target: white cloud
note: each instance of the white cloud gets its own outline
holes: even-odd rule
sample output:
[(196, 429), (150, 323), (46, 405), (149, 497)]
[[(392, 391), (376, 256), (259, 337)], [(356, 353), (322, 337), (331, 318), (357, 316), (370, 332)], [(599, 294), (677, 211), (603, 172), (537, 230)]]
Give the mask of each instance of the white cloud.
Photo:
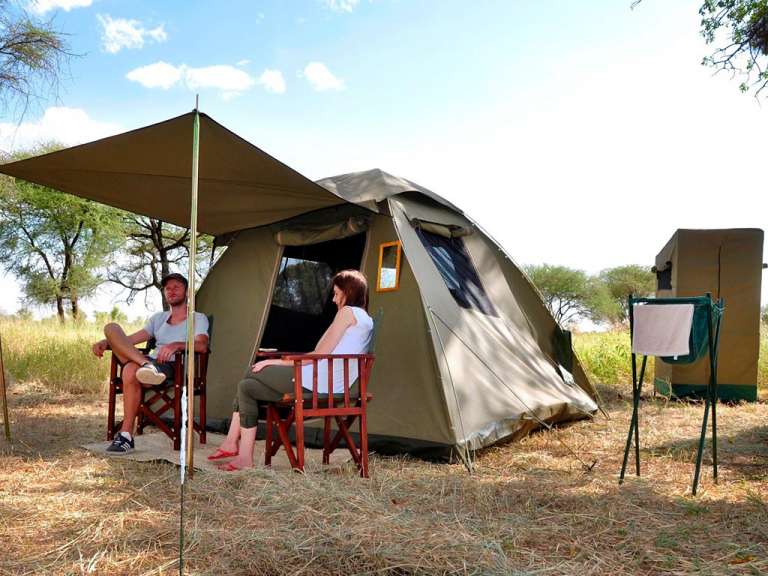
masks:
[[(286, 85), (282, 72), (278, 70), (265, 69), (257, 80), (245, 71), (231, 65), (218, 65), (196, 68), (185, 65), (175, 66), (166, 62), (160, 61), (155, 63), (132, 70), (125, 76), (130, 80), (138, 83), (147, 88), (160, 88), (166, 90), (182, 82), (189, 90), (213, 89), (218, 90), (225, 101), (229, 101), (258, 84), (264, 87), (268, 91), (280, 94), (286, 92)], [(244, 65), (248, 61), (241, 61), (237, 64)]]
[(181, 80), (184, 67), (176, 67), (160, 60), (159, 62), (134, 69), (126, 74), (126, 78), (142, 85), (147, 88), (161, 88), (165, 90), (170, 88)]
[(322, 0), (323, 5), (327, 8), (333, 11), (338, 12), (352, 12), (359, 2), (359, 0)]
[(189, 88), (193, 90), (209, 88), (219, 89), (223, 92), (235, 95), (251, 88), (256, 82), (253, 77), (246, 72), (229, 65), (217, 65), (199, 68), (184, 67), (185, 71), (185, 79)]
[(328, 68), (322, 62), (310, 62), (305, 68), (303, 73), (315, 90), (319, 91), (338, 90), (344, 89), (344, 82), (332, 74)]
[(147, 39), (160, 43), (167, 40), (167, 34), (162, 25), (152, 29), (146, 29), (139, 21), (120, 18), (113, 19), (110, 15), (98, 15), (97, 17), (103, 28), (102, 41), (104, 49), (108, 52), (114, 54), (124, 48), (129, 49), (141, 49)]
[(15, 123), (0, 123), (0, 149), (7, 151), (14, 149), (26, 149), (36, 145), (51, 142), (58, 142), (69, 146), (98, 139), (121, 132), (121, 127), (113, 123), (99, 122), (89, 117), (83, 109), (64, 107), (49, 107), (37, 121), (24, 122), (19, 125)]
[(30, 11), (42, 15), (50, 11), (57, 9), (61, 9), (67, 12), (75, 8), (86, 7), (90, 6), (94, 0), (31, 0), (28, 5)]
[(286, 89), (286, 83), (282, 73), (280, 70), (265, 69), (259, 78), (259, 83), (264, 86), (267, 91), (279, 94), (285, 93)]
[(244, 67), (250, 64), (250, 60), (246, 59), (242, 59), (235, 64), (240, 67)]

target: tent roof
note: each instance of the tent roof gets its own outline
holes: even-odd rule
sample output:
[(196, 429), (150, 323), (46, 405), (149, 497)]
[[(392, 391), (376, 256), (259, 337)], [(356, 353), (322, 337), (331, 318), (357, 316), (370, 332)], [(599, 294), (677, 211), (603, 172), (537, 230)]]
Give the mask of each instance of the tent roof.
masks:
[[(38, 184), (183, 226), (189, 226), (192, 163), (193, 111), (175, 118), (118, 135), (36, 157), (1, 165), (0, 172)], [(343, 199), (321, 187), (222, 126), (205, 114), (200, 114), (199, 200), (198, 213), (200, 231), (216, 235), (280, 221), (306, 212), (344, 203)]]
[(318, 180), (317, 183), (338, 196), (348, 201), (371, 209), (376, 211), (376, 204), (392, 196), (407, 192), (417, 192), (457, 212), (462, 213), (460, 209), (435, 193), (409, 180), (390, 174), (379, 169), (370, 170), (339, 175)]

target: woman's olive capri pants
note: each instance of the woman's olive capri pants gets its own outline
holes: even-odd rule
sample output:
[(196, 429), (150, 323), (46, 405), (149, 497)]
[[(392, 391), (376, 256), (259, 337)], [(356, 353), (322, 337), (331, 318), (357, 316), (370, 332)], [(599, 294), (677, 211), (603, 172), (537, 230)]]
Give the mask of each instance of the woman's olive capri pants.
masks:
[(240, 423), (243, 428), (252, 428), (258, 425), (259, 402), (273, 402), (281, 400), (285, 393), (294, 393), (294, 384), (293, 380), (294, 372), (293, 366), (269, 366), (256, 373), (252, 372), (250, 367), (238, 385), (238, 392), (233, 404), (233, 410), (240, 413)]

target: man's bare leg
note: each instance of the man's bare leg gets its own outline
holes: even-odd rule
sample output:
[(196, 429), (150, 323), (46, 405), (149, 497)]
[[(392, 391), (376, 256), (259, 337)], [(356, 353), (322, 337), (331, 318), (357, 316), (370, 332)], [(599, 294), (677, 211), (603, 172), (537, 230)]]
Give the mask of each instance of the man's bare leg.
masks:
[(142, 391), (141, 385), (135, 375), (139, 365), (133, 362), (130, 362), (124, 365), (122, 373), (123, 393), (123, 409), (124, 417), (120, 432), (126, 432), (132, 435), (134, 423), (138, 412)]
[(104, 328), (104, 333), (107, 341), (112, 351), (122, 363), (132, 362), (140, 366), (148, 361), (144, 356), (131, 342), (121, 327), (116, 323), (109, 323)]

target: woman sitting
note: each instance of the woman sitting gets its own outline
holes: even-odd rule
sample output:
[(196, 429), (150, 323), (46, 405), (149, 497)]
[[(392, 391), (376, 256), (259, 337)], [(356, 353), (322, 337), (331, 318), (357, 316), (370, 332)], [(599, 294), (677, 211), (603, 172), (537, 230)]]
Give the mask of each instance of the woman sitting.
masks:
[[(214, 454), (208, 457), (211, 461), (234, 456), (232, 461), (222, 466), (224, 470), (231, 471), (253, 467), (253, 449), (255, 441), (260, 403), (280, 401), (286, 393), (294, 393), (294, 361), (278, 359), (267, 359), (255, 363), (240, 382), (229, 431), (225, 440)], [(333, 300), (338, 309), (333, 321), (320, 339), (312, 353), (321, 354), (361, 354), (367, 351), (373, 327), (373, 321), (367, 312), (368, 298), (367, 280), (361, 272), (354, 270), (343, 270), (332, 278)], [(318, 393), (323, 394), (329, 393), (327, 360), (319, 360), (318, 365)], [(343, 362), (333, 362), (332, 394), (343, 393)], [(313, 379), (313, 365), (306, 360), (302, 370), (302, 387), (312, 391)], [(353, 383), (358, 377), (358, 366), (356, 362), (349, 362), (349, 384)]]

